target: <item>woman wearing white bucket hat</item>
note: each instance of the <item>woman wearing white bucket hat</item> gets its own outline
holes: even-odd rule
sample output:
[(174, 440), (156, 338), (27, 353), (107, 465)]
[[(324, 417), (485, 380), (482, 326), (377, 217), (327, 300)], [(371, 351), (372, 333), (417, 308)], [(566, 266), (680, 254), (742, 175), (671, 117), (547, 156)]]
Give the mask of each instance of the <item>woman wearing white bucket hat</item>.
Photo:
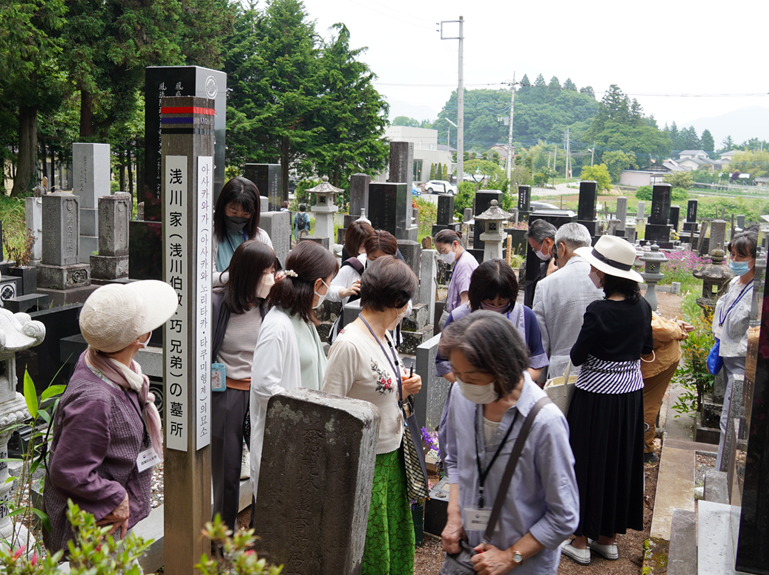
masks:
[(162, 440), (160, 418), (149, 389), (149, 381), (133, 358), (149, 343), (152, 331), (166, 322), (177, 309), (177, 294), (171, 286), (161, 281), (149, 280), (125, 284), (110, 284), (93, 291), (80, 312), (80, 329), (89, 347), (80, 357), (54, 417), (50, 459), (44, 492), (45, 509), (50, 521), (50, 531), (45, 533), (45, 544), (50, 553), (67, 548), (67, 541), (75, 537), (66, 516), (68, 499), (94, 515), (99, 525), (112, 524), (111, 532), (123, 536), (139, 521), (150, 514), (151, 469), (162, 460)]
[(580, 496), (580, 520), (575, 539), (563, 547), (563, 553), (581, 564), (589, 564), (592, 550), (611, 560), (619, 558), (615, 535), (628, 529), (643, 530), (643, 455), (644, 445), (643, 380), (640, 368), (641, 355), (652, 353), (651, 307), (640, 295), (639, 283), (643, 278), (632, 269), (636, 256), (634, 247), (622, 238), (602, 235), (594, 247), (577, 248), (576, 253), (591, 264), (590, 276), (594, 284), (605, 292), (605, 299), (593, 302), (587, 308), (580, 333), (570, 353), (572, 364), (582, 366), (567, 416)]

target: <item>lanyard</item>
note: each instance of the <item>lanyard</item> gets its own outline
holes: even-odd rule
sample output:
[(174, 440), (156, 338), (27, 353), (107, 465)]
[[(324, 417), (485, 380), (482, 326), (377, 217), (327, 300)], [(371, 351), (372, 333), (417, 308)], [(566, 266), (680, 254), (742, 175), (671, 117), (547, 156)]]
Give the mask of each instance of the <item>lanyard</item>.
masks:
[(143, 426), (143, 444), (145, 448), (149, 448), (150, 444), (146, 423), (142, 414), (139, 409), (130, 398), (126, 389), (122, 388), (128, 401), (137, 413), (138, 414)]
[[(235, 249), (232, 244), (229, 237), (229, 233), (228, 230), (225, 236), (226, 238), (228, 243), (233, 251), (234, 253)], [(244, 243), (248, 239), (245, 230), (241, 230), (243, 235), (243, 239)]]
[(482, 426), (482, 415), (479, 419), (479, 415), (482, 411), (482, 407), (480, 404), (476, 410), (476, 423), (475, 427), (476, 433), (476, 458), (479, 481), (479, 508), (484, 509), (484, 484), (487, 477), (508, 439), (519, 415), (517, 408), (513, 419), (502, 440), (498, 446), (488, 466), (483, 470), (481, 462), (481, 454), (479, 448), (480, 441), (478, 435), (479, 426)]
[(387, 340), (391, 350), (395, 364), (390, 359), (381, 342), (363, 316), (360, 313), (358, 316), (366, 326), (379, 345), (380, 348), (395, 374), (398, 384), (398, 404), (402, 409), (402, 379), (399, 367), (399, 362), (394, 348), (390, 339), (385, 336)]
[(455, 261), (451, 269), (449, 283), (453, 278), (453, 274), (459, 261), (460, 261), (462, 256), (466, 253), (467, 249), (463, 249), (462, 253), (459, 256)]
[(723, 310), (719, 315), (719, 327), (721, 327), (725, 320), (728, 315), (741, 299), (746, 292), (748, 288), (752, 286), (754, 280), (750, 280), (746, 286), (742, 290), (739, 295), (726, 311), (724, 314)]

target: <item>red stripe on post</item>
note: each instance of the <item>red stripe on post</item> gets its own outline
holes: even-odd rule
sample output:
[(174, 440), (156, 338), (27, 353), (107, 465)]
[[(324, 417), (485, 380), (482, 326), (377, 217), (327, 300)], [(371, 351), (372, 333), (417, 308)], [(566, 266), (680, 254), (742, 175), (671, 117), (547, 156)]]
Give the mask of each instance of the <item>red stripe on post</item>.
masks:
[(192, 114), (215, 115), (215, 108), (189, 107), (161, 107), (161, 114)]

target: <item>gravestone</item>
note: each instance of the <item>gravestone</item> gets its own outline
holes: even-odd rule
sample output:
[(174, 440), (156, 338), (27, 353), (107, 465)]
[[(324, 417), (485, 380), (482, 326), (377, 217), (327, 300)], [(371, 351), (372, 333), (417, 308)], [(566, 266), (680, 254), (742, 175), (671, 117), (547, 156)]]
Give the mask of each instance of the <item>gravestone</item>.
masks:
[[(25, 223), (26, 227), (32, 234), (35, 240), (32, 248), (30, 264), (34, 265), (40, 263), (42, 256), (42, 197), (27, 197), (25, 200)], [(2, 252), (0, 252), (0, 260), (2, 260)]]
[(727, 222), (724, 220), (713, 220), (711, 223), (709, 250), (720, 249), (726, 251), (726, 234)]
[(645, 218), (645, 201), (639, 201), (637, 205), (637, 216), (636, 214), (637, 219), (641, 219)]
[(260, 196), (266, 196), (268, 199), (268, 206), (267, 211), (279, 211), (283, 201), (289, 199), (283, 197), (282, 186), (282, 173), (280, 164), (263, 164), (251, 163), (245, 165), (244, 172), (244, 177), (252, 182), (257, 186)]
[[(735, 375), (732, 385), (726, 433), (724, 439), (724, 447), (720, 471), (724, 472), (728, 470), (729, 461), (733, 461), (734, 453), (737, 449), (736, 440), (743, 439), (741, 431), (744, 433), (745, 408), (744, 399), (744, 377), (739, 375)], [(738, 427), (734, 425), (735, 419), (738, 423)]]
[(370, 214), (367, 210), (373, 228), (387, 231), (399, 239), (410, 239), (402, 237), (406, 232), (407, 224), (405, 207), (410, 207), (410, 192), (405, 183), (393, 183), (371, 182), (369, 189), (369, 202)]
[(72, 143), (72, 152), (73, 174), (74, 180), (72, 193), (80, 198), (80, 263), (89, 264), (91, 254), (98, 250), (98, 198), (110, 194), (110, 146), (106, 144), (82, 143)]
[(622, 196), (617, 198), (616, 219), (620, 220), (619, 230), (623, 231), (625, 230), (627, 214), (627, 198)]
[[(404, 239), (416, 241), (418, 236), (418, 228), (412, 224), (411, 214), (412, 198), (413, 168), (414, 146), (413, 142), (390, 142), (390, 154), (389, 177), (388, 182), (395, 183), (405, 183), (405, 194), (398, 194), (397, 211), (397, 221), (404, 221), (403, 227), (397, 226), (394, 234), (397, 239)], [(371, 209), (375, 209), (372, 204)]]
[(433, 319), (434, 313), (437, 284), (437, 262), (438, 254), (437, 250), (431, 249), (423, 249), (421, 260), (421, 264), (418, 303), (429, 305), (429, 317)]
[(520, 185), (518, 188), (518, 202), (517, 207), (520, 220), (521, 219), (526, 219), (528, 215), (531, 210), (530, 205), (531, 191), (531, 187), (527, 185)]
[(678, 227), (680, 215), (680, 207), (674, 205), (670, 207), (670, 214), (669, 218), (670, 224), (675, 232), (678, 232)]
[(350, 185), (349, 189), (350, 201), (350, 206), (349, 213), (357, 216), (361, 215), (361, 208), (369, 213), (369, 187), (371, 182), (371, 178), (368, 174), (353, 174), (350, 178)]
[(620, 219), (609, 219), (607, 224), (606, 235), (618, 235), (618, 233), (624, 233), (620, 228)]
[(331, 238), (326, 237), (312, 236), (307, 236), (301, 237), (299, 241), (312, 241), (322, 246), (326, 249), (330, 249), (331, 242)]
[(737, 215), (736, 218), (736, 224), (739, 229), (742, 230), (745, 228), (746, 219), (746, 215)]
[(697, 232), (697, 216), (698, 200), (693, 199), (688, 201), (686, 219), (683, 225), (683, 231)]
[(458, 234), (461, 233), (461, 223), (456, 223), (453, 221), (454, 207), (454, 196), (450, 194), (438, 194), (437, 215), (437, 223), (432, 226), (431, 235), (434, 236), (440, 231), (444, 229), (450, 229)]
[(301, 575), (360, 574), (373, 483), (380, 418), (378, 409), (372, 403), (300, 388), (271, 397), (268, 404), (255, 514), (257, 553), (266, 552), (271, 562), (284, 565), (283, 573)]
[(416, 354), (416, 364), (415, 371), (422, 377), (422, 388), (415, 398), (415, 413), (420, 424), (432, 431), (438, 428), (445, 401), (451, 385), (444, 377), (435, 375), (435, 359), (437, 355), (440, 338), (440, 333), (417, 347)]
[(272, 212), (262, 213), (260, 217), (260, 227), (265, 230), (272, 242), (275, 253), (281, 263), (285, 262), (291, 247), (291, 235), (292, 231), (291, 224), (291, 217), (289, 211)]
[(635, 244), (636, 238), (636, 226), (632, 225), (625, 225), (625, 237), (630, 244)]
[(590, 235), (594, 237), (598, 235), (598, 228), (596, 218), (597, 186), (597, 182), (589, 180), (580, 181), (577, 222), (584, 225), (588, 230)]
[(183, 131), (162, 132), (162, 237), (163, 277), (177, 292), (180, 307), (163, 327), (164, 432), (165, 438), (164, 480), (165, 484), (164, 524), (165, 572), (169, 575), (188, 575), (204, 553), (211, 549), (199, 534), (211, 516), (210, 394), (211, 354), (211, 305), (212, 235), (214, 192), (214, 132), (210, 129), (214, 106), (214, 100), (191, 97), (172, 97), (162, 99), (163, 125), (188, 125)]
[(260, 206), (260, 214), (268, 213), (269, 209), (269, 199), (265, 196), (261, 195), (259, 196)]
[(668, 222), (670, 213), (670, 206), (672, 186), (669, 184), (655, 184), (653, 188), (652, 204), (651, 211), (648, 222), (645, 228), (645, 239), (651, 243), (665, 244), (669, 243), (671, 227)]
[(398, 247), (406, 263), (414, 273), (417, 278), (420, 278), (421, 268), (421, 262), (422, 248), (419, 242), (407, 240), (397, 240)]
[(90, 285), (89, 265), (80, 263), (79, 252), (80, 247), (79, 236), (79, 197), (68, 193), (56, 192), (42, 197), (42, 223), (44, 232), (42, 246), (42, 263), (37, 266), (37, 283), (39, 287), (60, 290), (66, 290)]
[(95, 279), (110, 279), (127, 278), (129, 270), (129, 226), (132, 198), (131, 194), (121, 192), (112, 195), (99, 198), (98, 207), (100, 224), (99, 229), (99, 256), (90, 256), (91, 270), (91, 276)]
[(466, 223), (473, 219), (473, 212), (472, 208), (465, 208), (463, 211), (463, 223)]

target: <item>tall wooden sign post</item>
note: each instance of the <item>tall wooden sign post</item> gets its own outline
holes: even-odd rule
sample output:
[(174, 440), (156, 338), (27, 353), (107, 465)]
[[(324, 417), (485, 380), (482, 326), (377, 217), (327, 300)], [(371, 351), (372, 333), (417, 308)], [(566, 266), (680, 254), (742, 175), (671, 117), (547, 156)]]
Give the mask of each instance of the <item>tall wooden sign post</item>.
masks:
[(179, 301), (177, 312), (164, 327), (165, 437), (164, 481), (165, 485), (164, 522), (165, 573), (169, 575), (189, 575), (204, 551), (210, 553), (210, 544), (201, 538), (201, 530), (211, 517), (210, 399), (211, 347), (211, 291), (213, 207), (214, 101), (195, 97), (171, 97), (162, 99), (161, 116), (162, 146), (162, 176), (163, 279), (176, 289)]

